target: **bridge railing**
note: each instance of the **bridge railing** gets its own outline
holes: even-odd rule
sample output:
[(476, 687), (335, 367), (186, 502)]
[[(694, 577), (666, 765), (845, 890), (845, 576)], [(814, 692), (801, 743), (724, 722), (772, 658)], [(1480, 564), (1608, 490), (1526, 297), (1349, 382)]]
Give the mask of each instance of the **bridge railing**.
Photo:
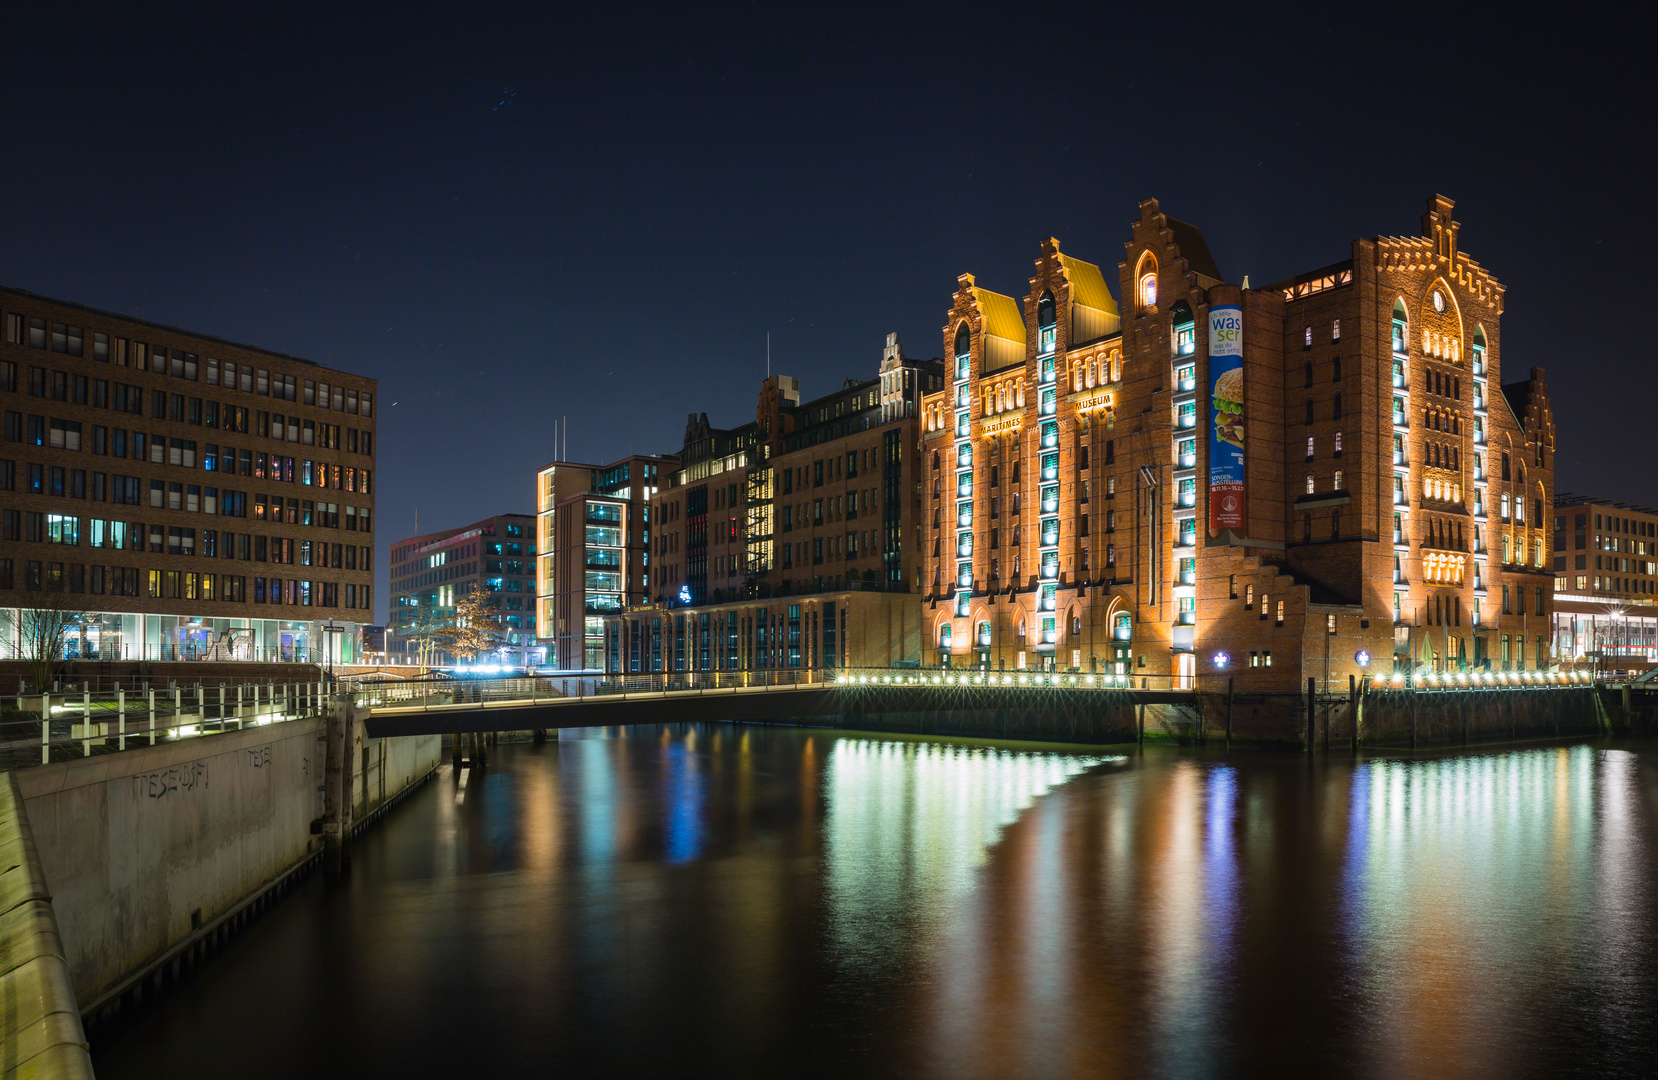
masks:
[[(1238, 674), (1223, 672), (1188, 675), (1022, 670), (884, 668), (782, 669), (778, 670), (661, 672), (631, 674), (453, 679), (382, 680), (370, 675), (341, 681), (361, 706), (382, 706), (515, 703), (669, 693), (698, 694), (824, 687), (840, 690), (909, 686), (941, 689), (998, 688), (1041, 690), (1145, 691), (1180, 694), (1225, 693)], [(1366, 690), (1412, 690), (1437, 692), (1514, 688), (1546, 689), (1588, 684), (1591, 680), (1583, 673), (1507, 672), (1379, 674), (1367, 680)], [(1344, 679), (1342, 687), (1321, 687), (1321, 693), (1347, 692)]]
[(227, 686), (179, 686), (141, 691), (94, 692), (89, 689), (10, 695), (0, 700), (0, 770), (90, 756), (320, 715), (328, 709), (329, 686), (322, 682), (286, 683), (267, 682)]

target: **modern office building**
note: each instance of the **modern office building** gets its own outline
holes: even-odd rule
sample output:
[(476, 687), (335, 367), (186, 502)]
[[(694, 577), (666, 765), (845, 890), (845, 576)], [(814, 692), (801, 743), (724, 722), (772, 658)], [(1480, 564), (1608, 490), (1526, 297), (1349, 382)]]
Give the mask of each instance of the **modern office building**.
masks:
[(565, 671), (596, 670), (602, 666), (604, 617), (645, 601), (648, 591), (649, 507), (663, 474), (677, 464), (672, 457), (636, 455), (602, 466), (568, 462), (551, 462), (538, 471), (538, 535), (541, 547), (537, 577), (543, 583), (542, 628), (550, 647), (548, 662)]
[(651, 504), (650, 600), (606, 621), (604, 664), (609, 671), (758, 671), (917, 663), (921, 659), (918, 458), (921, 395), (944, 384), (943, 362), (905, 358), (896, 334), (889, 334), (875, 378), (847, 381), (835, 392), (802, 404), (796, 379), (773, 375), (762, 384), (754, 422), (729, 429), (712, 428), (705, 413), (690, 414), (677, 470), (667, 476)]
[(355, 660), (359, 627), (372, 620), (376, 381), (283, 354), (12, 289), (0, 289), (0, 399), (4, 412), (4, 442), (0, 444), (0, 634), (0, 654), (15, 655), (23, 611), (65, 608), (74, 616), (68, 655), (111, 660), (166, 659)]
[(1430, 199), (1419, 236), (1353, 240), (1345, 259), (1260, 289), (1226, 280), (1197, 228), (1164, 214), (1154, 199), (1142, 203), (1115, 274), (1120, 306), (1100, 268), (1044, 242), (1022, 299), (993, 292), (961, 275), (943, 327), (951, 384), (923, 400), (926, 636), (933, 658), (958, 665), (1111, 671), (1181, 677), (1226, 672), (1247, 688), (1296, 688), (1310, 678), (1345, 688), (1348, 676), (1403, 666), (1531, 668), (1546, 665), (1552, 579), (1545, 509), (1552, 505), (1553, 427), (1541, 368), (1504, 385), (1500, 343), (1503, 286), (1460, 248), (1450, 199)]
[(1574, 664), (1621, 670), (1645, 669), (1658, 662), (1658, 508), (1584, 495), (1561, 493), (1554, 499), (1553, 540), (1554, 605), (1552, 615), (1553, 640), (1558, 658)]
[(393, 663), (455, 664), (457, 657), (431, 643), (429, 635), (452, 618), (456, 601), (478, 589), (488, 592), (505, 633), (506, 646), (487, 662), (519, 666), (539, 666), (547, 653), (538, 640), (535, 519), (533, 515), (502, 514), (460, 527), (407, 538), (392, 545), (390, 570), (391, 614), (386, 643)]

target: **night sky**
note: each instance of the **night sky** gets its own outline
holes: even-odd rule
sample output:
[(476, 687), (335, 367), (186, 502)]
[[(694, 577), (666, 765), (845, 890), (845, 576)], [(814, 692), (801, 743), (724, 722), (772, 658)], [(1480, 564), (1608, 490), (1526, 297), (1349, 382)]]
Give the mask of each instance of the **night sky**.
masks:
[(797, 375), (808, 398), (874, 373), (886, 332), (899, 330), (910, 355), (935, 356), (956, 274), (1022, 298), (1042, 237), (1115, 273), (1141, 197), (1202, 228), (1224, 275), (1259, 285), (1346, 258), (1355, 236), (1417, 234), (1425, 198), (1438, 191), (1456, 199), (1462, 247), (1507, 285), (1502, 362), (1510, 380), (1544, 365), (1557, 411), (1559, 488), (1658, 505), (1652, 450), (1654, 243), (1651, 101), (1642, 46), (1653, 26), (1610, 22), (1530, 21), (1521, 7), (1485, 7), (1467, 21), (1440, 10), (1255, 5), (1061, 9), (1016, 4), (910, 13), (906, 4), (697, 6), (539, 5), (526, 12), (469, 5), (353, 16), (339, 6), (223, 5), (169, 17), (143, 4), (108, 10), (14, 4), (4, 28), (0, 281), (35, 292), (283, 351), (380, 380), (378, 519), (381, 619), (389, 542), (422, 531), (533, 507), (533, 470), (553, 458), (552, 419), (569, 414), (571, 458), (594, 461), (678, 449), (688, 411), (729, 427), (751, 420), (770, 331), (774, 371)]

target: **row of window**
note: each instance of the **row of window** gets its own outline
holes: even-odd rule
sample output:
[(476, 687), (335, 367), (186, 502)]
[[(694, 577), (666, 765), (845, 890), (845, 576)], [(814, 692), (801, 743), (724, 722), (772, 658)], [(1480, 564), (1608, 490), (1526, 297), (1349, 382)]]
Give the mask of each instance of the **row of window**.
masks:
[(0, 590), (137, 597), (205, 602), (270, 604), (355, 609), (372, 608), (372, 586), (365, 584), (326, 582), (278, 578), (253, 577), (251, 591), (247, 576), (174, 570), (167, 570), (0, 558)]
[(116, 550), (249, 561), (287, 563), (351, 570), (372, 570), (372, 546), (356, 544), (154, 524), (49, 513), (7, 509), (0, 512), (0, 539)]
[[(373, 431), (263, 410), (255, 411), (209, 399), (154, 391), (151, 396), (150, 418), (247, 434), (252, 420), (253, 433), (263, 437), (370, 455), (375, 451)], [(36, 367), (29, 370), (29, 392), (31, 396), (144, 416), (142, 388), (60, 372), (50, 372)], [(16, 390), (16, 365), (0, 361), (0, 390)]]
[[(20, 413), (6, 412), (4, 433), (6, 441), (75, 452), (87, 451), (93, 454), (195, 469), (198, 462), (198, 442), (142, 432), (93, 426), (89, 441), (80, 422), (29, 415), (26, 426)], [(372, 493), (372, 471), (368, 469), (296, 458), (207, 443), (201, 445), (201, 466), (207, 471), (273, 479), (364, 494)]]
[[(147, 344), (99, 332), (93, 332), (91, 360), (211, 385), (261, 396), (267, 396), (361, 416), (373, 416), (373, 393), (308, 379), (299, 381), (295, 376), (207, 357), (204, 365), (196, 353)], [(85, 336), (83, 328), (8, 311), (5, 316), (5, 341), (77, 357), (85, 357)]]
[[(144, 505), (142, 478), (30, 463), (23, 478), (23, 491), (30, 494), (132, 505)], [(153, 508), (248, 518), (250, 497), (245, 492), (202, 485), (152, 479), (148, 483), (148, 505)], [(342, 509), (338, 503), (289, 497), (286, 501), (286, 519), (293, 524), (367, 532), (372, 531), (372, 508), (347, 505)], [(260, 520), (282, 520), (285, 514), (283, 496), (258, 494), (253, 497), (253, 516)], [(14, 462), (0, 459), (0, 490), (15, 490), (18, 478)]]

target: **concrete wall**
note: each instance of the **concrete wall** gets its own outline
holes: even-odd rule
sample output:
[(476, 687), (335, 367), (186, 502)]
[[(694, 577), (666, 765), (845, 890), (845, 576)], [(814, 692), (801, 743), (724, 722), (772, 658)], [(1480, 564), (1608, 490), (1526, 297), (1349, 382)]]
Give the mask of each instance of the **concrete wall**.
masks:
[(93, 1072), (48, 889), (20, 795), (12, 774), (0, 775), (0, 1078), (31, 1077), (92, 1078)]
[[(321, 816), (324, 772), (324, 721), (311, 718), (26, 769), (16, 774), (53, 898), (76, 995), (84, 1009), (242, 904), (246, 898), (300, 867), (321, 850), (321, 837), (312, 835), (312, 822)], [(359, 729), (353, 737), (354, 800), (359, 818), (431, 771), (440, 759), (440, 739), (432, 737), (379, 741), (363, 738)], [(369, 772), (361, 776), (366, 748)]]

